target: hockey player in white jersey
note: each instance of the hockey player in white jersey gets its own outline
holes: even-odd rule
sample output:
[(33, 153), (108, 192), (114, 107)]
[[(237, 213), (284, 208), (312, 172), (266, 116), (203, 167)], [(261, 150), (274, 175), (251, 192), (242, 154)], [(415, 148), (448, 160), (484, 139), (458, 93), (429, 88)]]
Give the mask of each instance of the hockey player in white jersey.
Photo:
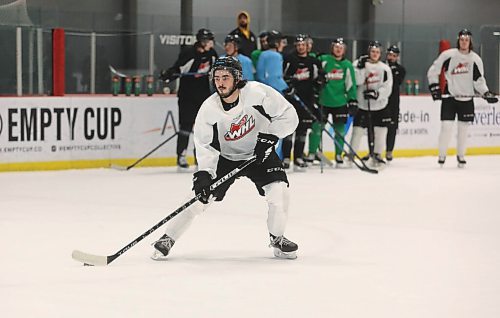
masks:
[(385, 147), (387, 132), (387, 126), (390, 121), (390, 113), (387, 108), (388, 99), (392, 92), (392, 86), (393, 82), (391, 70), (388, 65), (381, 61), (381, 44), (377, 41), (371, 41), (368, 47), (368, 55), (362, 56), (353, 63), (357, 87), (357, 97), (359, 110), (354, 118), (351, 145), (354, 151), (358, 150), (364, 129), (368, 128), (369, 149), (372, 165), (377, 167), (386, 163), (381, 157)]
[(254, 81), (248, 82), (242, 79), (242, 70), (240, 62), (232, 57), (220, 57), (214, 64), (210, 72), (210, 80), (217, 92), (205, 100), (199, 111), (194, 124), (194, 140), (199, 171), (194, 173), (193, 186), (194, 193), (202, 195), (199, 201), (167, 223), (165, 234), (154, 245), (155, 250), (152, 259), (157, 260), (165, 260), (173, 245), (188, 227), (196, 216), (207, 208), (212, 201), (221, 201), (235, 179), (230, 180), (211, 191), (209, 185), (255, 155), (257, 160), (239, 175), (247, 177), (254, 183), (260, 195), (265, 197), (268, 205), (267, 225), (270, 236), (270, 246), (274, 248), (275, 256), (283, 258), (296, 258), (297, 244), (284, 237), (285, 227), (287, 222), (289, 201), (287, 176), (281, 162), (274, 149), (278, 140), (294, 132), (298, 124), (298, 117), (294, 108), (282, 95), (272, 88)]
[[(439, 152), (438, 163), (442, 166), (445, 162), (448, 145), (451, 138), (453, 125), (456, 117), (458, 117), (457, 140), (457, 159), (459, 167), (464, 167), (466, 163), (465, 159), (467, 132), (468, 127), (474, 119), (474, 105), (473, 98), (477, 91), (489, 103), (495, 103), (499, 100), (495, 95), (490, 92), (485, 81), (483, 63), (479, 55), (473, 52), (472, 34), (468, 29), (463, 29), (458, 33), (457, 42), (457, 47), (443, 51), (433, 63), (429, 69), (427, 75), (429, 83), (429, 87), (433, 100), (442, 100), (441, 109), (441, 129), (439, 137)], [(445, 98), (442, 98), (442, 93), (439, 83), (439, 76), (443, 68), (446, 80), (446, 85), (444, 89)]]

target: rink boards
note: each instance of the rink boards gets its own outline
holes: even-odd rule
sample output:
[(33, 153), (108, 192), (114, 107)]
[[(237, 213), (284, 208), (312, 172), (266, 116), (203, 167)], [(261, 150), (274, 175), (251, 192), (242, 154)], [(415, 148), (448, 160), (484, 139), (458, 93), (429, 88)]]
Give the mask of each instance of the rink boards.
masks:
[[(151, 97), (139, 97), (87, 96), (75, 95), (63, 97), (5, 97), (0, 100), (0, 171), (43, 170), (109, 167), (113, 164), (126, 166), (131, 164), (148, 153), (175, 133), (178, 128), (177, 97), (162, 95)], [(395, 156), (437, 155), (437, 143), (440, 126), (440, 102), (433, 102), (429, 96), (401, 96), (400, 120), (395, 152)], [(500, 108), (498, 104), (488, 104), (482, 99), (475, 99), (476, 109), (475, 119), (469, 130), (468, 147), (468, 154), (487, 154), (500, 153)], [(175, 137), (141, 162), (141, 166), (156, 166), (175, 165), (176, 139)], [(333, 143), (325, 133), (324, 138), (324, 150), (328, 155), (333, 155)], [(450, 153), (454, 153), (455, 139), (450, 143)], [(360, 152), (365, 152), (368, 144), (363, 142)]]

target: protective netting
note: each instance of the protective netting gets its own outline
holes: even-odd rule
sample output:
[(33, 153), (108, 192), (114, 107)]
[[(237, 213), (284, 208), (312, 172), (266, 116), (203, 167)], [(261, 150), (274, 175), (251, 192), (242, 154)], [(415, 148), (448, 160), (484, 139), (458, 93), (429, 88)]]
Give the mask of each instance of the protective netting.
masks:
[(0, 25), (33, 25), (33, 24), (28, 14), (26, 0), (14, 0), (16, 1), (8, 0), (0, 0)]

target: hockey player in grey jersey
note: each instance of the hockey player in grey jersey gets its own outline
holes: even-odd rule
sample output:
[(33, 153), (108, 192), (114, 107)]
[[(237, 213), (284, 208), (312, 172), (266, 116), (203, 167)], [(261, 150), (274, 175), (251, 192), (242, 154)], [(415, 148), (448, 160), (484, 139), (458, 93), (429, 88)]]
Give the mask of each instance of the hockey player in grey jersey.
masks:
[(260, 195), (265, 197), (268, 205), (268, 214), (267, 225), (270, 236), (270, 246), (274, 248), (275, 256), (283, 258), (296, 258), (297, 245), (283, 236), (287, 222), (289, 197), (287, 177), (281, 162), (274, 149), (278, 140), (294, 132), (298, 124), (298, 117), (294, 108), (279, 92), (268, 86), (254, 81), (248, 82), (242, 79), (242, 70), (240, 62), (232, 57), (220, 57), (214, 64), (210, 72), (210, 81), (218, 91), (205, 100), (200, 109), (196, 118), (194, 128), (194, 140), (199, 170), (194, 174), (193, 185), (194, 194), (201, 195), (201, 199), (167, 224), (165, 234), (154, 245), (155, 251), (152, 258), (156, 260), (164, 260), (172, 247), (198, 214), (204, 211), (212, 201), (221, 201), (235, 179), (231, 179), (211, 192), (210, 186), (214, 180), (222, 177), (245, 161), (255, 155), (257, 160), (239, 175), (247, 177), (254, 183)]
[[(474, 120), (474, 105), (473, 98), (476, 92), (483, 96), (489, 103), (495, 103), (499, 100), (489, 90), (485, 81), (483, 63), (479, 55), (473, 52), (472, 34), (468, 29), (463, 29), (458, 33), (457, 42), (457, 47), (449, 49), (441, 53), (428, 70), (427, 75), (429, 83), (429, 87), (433, 100), (442, 100), (441, 109), (441, 129), (439, 137), (439, 154), (438, 163), (442, 166), (445, 162), (448, 146), (452, 133), (453, 125), (456, 117), (458, 117), (457, 152), (458, 167), (464, 167), (466, 163), (465, 159), (467, 132), (468, 125)], [(444, 68), (446, 83), (444, 91), (446, 97), (442, 99), (442, 93), (439, 83), (439, 75)]]

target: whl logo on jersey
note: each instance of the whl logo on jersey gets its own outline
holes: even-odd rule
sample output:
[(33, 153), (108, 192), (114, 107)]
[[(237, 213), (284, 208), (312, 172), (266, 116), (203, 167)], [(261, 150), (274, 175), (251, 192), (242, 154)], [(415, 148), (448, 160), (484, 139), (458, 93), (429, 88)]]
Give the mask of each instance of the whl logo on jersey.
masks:
[(343, 69), (332, 69), (331, 71), (327, 73), (325, 77), (326, 77), (327, 80), (342, 80), (344, 75)]
[(199, 73), (199, 75), (197, 74), (194, 76), (197, 78), (207, 74), (209, 72), (210, 68), (210, 61), (206, 61), (201, 63), (198, 68), (197, 73)]
[(308, 68), (307, 67), (305, 68), (301, 68), (297, 69), (295, 75), (294, 73), (294, 78), (295, 78), (300, 81), (304, 80), (308, 80), (310, 77), (310, 72)]
[(248, 117), (248, 115), (243, 116), (238, 123), (231, 123), (231, 126), (228, 132), (225, 133), (224, 138), (227, 141), (233, 141), (241, 139), (251, 131), (252, 131), (255, 126), (255, 120), (252, 116)]
[(380, 82), (380, 77), (378, 73), (376, 72), (370, 72), (367, 76), (366, 80), (367, 84), (374, 84)]
[(460, 63), (452, 70), (451, 74), (453, 75), (464, 74), (469, 72), (469, 63), (465, 62), (464, 63)]

